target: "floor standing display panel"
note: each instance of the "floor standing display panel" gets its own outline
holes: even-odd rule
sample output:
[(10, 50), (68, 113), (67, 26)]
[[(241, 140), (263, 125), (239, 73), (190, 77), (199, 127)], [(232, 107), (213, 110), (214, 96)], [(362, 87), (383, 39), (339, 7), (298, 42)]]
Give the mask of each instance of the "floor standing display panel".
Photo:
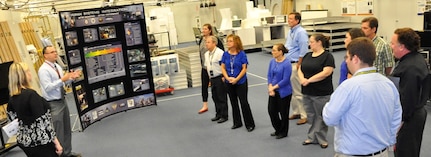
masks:
[(131, 5), (60, 12), (59, 14), (61, 21), (62, 31), (69, 68), (72, 70), (82, 70), (83, 76), (77, 79), (72, 82), (72, 87), (82, 127), (84, 129), (93, 123), (103, 118), (113, 114), (131, 109), (152, 105), (156, 105), (152, 72), (144, 13), (144, 9), (142, 4)]

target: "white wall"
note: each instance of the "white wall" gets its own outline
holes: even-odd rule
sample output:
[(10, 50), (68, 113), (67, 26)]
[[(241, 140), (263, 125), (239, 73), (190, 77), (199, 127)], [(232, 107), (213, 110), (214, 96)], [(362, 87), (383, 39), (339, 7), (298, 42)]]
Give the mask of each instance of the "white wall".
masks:
[[(232, 16), (236, 15), (240, 18), (246, 18), (246, 13), (245, 2), (249, 0), (216, 0), (216, 7), (206, 8), (200, 8), (200, 2), (175, 3), (167, 6), (170, 7), (174, 14), (175, 24), (177, 30), (178, 38), (178, 43), (194, 41), (195, 39), (192, 27), (196, 27), (196, 22), (195, 17), (199, 16), (201, 21), (201, 25), (208, 23), (214, 25), (219, 29), (221, 21), (221, 16), (219, 10), (223, 8), (231, 8)], [(148, 11), (156, 7), (152, 6), (147, 7), (145, 6), (145, 11), (148, 16)]]
[[(417, 14), (417, 1), (403, 0), (374, 0), (374, 16), (379, 19), (379, 24), (378, 35), (383, 36), (386, 40), (390, 40), (393, 33), (396, 28), (405, 27), (410, 27), (416, 30), (423, 30), (423, 16)], [(305, 9), (306, 4), (310, 4), (312, 9), (317, 9), (319, 3), (325, 9), (329, 10), (328, 16), (341, 16), (341, 0), (296, 0), (296, 10), (299, 12)], [(367, 16), (352, 16), (352, 22), (362, 22), (360, 21)]]

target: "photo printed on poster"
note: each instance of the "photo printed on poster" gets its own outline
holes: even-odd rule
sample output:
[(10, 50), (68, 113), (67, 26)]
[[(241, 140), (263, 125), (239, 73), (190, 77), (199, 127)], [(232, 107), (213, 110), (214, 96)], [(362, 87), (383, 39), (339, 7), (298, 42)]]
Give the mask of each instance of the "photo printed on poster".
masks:
[(150, 89), (150, 83), (148, 79), (134, 79), (133, 81), (132, 79), (133, 90), (134, 92), (138, 92)]
[(77, 33), (76, 31), (69, 31), (71, 32), (66, 32), (65, 35), (67, 46), (75, 46), (79, 44), (78, 40)]
[(85, 59), (86, 63), (87, 71), (88, 82), (91, 84), (96, 82), (105, 80), (125, 75), (125, 73), (122, 48), (120, 43), (112, 43), (114, 44), (109, 44), (92, 47), (84, 47)]
[(65, 12), (60, 15), (61, 24), (63, 27), (63, 29), (67, 29), (75, 27), (76, 20), (76, 16), (72, 16), (70, 12)]
[(95, 103), (97, 103), (103, 101), (107, 99), (107, 96), (105, 87), (101, 87), (101, 88), (96, 89), (92, 91), (94, 102)]
[(87, 29), (83, 29), (83, 34), (85, 43), (94, 42), (94, 41), (98, 41), (98, 32), (96, 28), (85, 28)]
[(141, 61), (145, 61), (145, 54), (144, 49), (140, 48), (141, 49), (135, 49), (127, 50), (128, 60), (129, 63), (137, 62)]
[(137, 77), (139, 77), (147, 75), (146, 65), (144, 64), (139, 63), (137, 64), (131, 64), (129, 67), (130, 70), (130, 74), (132, 78)]
[(79, 108), (81, 111), (87, 109), (88, 107), (88, 101), (86, 97), (86, 92), (84, 87), (82, 87), (84, 86), (80, 84), (75, 86), (75, 89), (76, 93), (75, 91), (76, 96), (78, 99)]
[(72, 50), (68, 51), (67, 56), (68, 54), (69, 60), (67, 61), (69, 61), (71, 65), (75, 65), (81, 63), (81, 54), (79, 50), (77, 49)]
[(101, 41), (102, 40), (113, 39), (117, 37), (115, 27), (114, 25), (110, 25), (112, 26), (107, 26), (99, 27), (99, 32)]
[(126, 38), (126, 42), (127, 46), (130, 46), (142, 44), (142, 38), (141, 27), (139, 23), (137, 22), (131, 23), (133, 22), (128, 22), (130, 23), (124, 23), (125, 32)]
[(79, 71), (79, 77), (78, 77), (74, 80), (72, 81), (76, 82), (74, 83), (84, 80), (83, 70), (82, 66), (78, 66), (80, 67), (73, 68), (72, 71), (75, 71), (73, 72), (78, 71)]
[(111, 114), (123, 111), (130, 109), (147, 106), (154, 105), (155, 105), (155, 99), (154, 95), (151, 93), (149, 94), (145, 94), (115, 101), (105, 104), (93, 109), (81, 116), (81, 120), (83, 124), (85, 127), (96, 121), (101, 119)]
[(122, 82), (118, 84), (110, 85), (108, 86), (109, 94), (109, 96), (110, 98), (115, 97), (122, 95), (124, 95), (125, 91), (124, 92), (124, 87), (123, 82)]

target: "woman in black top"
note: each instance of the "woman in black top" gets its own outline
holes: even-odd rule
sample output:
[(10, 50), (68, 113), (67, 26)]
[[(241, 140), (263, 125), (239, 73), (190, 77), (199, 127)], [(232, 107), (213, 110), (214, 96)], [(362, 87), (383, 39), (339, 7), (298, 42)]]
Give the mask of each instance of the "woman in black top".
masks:
[[(201, 73), (201, 81), (202, 85), (201, 88), (203, 104), (202, 108), (197, 113), (201, 114), (207, 111), (208, 111), (208, 102), (207, 104), (208, 98), (208, 88), (210, 81), (208, 73), (205, 66), (204, 67), (205, 60), (204, 53), (208, 51), (205, 44), (206, 38), (214, 35), (212, 27), (210, 24), (204, 24), (201, 31), (202, 33), (202, 37), (199, 42), (199, 48), (201, 63), (202, 68)], [(218, 37), (217, 47), (223, 50), (224, 51), (225, 50), (223, 44), (223, 43)], [(219, 119), (219, 118), (216, 117), (211, 120), (216, 121)]]
[(331, 53), (325, 50), (329, 45), (329, 38), (320, 34), (313, 34), (309, 40), (309, 44), (312, 51), (311, 53), (307, 53), (304, 57), (301, 65), (298, 71), (298, 74), (302, 88), (303, 100), (304, 108), (307, 114), (307, 122), (311, 125), (308, 131), (308, 138), (302, 143), (305, 145), (316, 143), (320, 144), (321, 148), (327, 148), (328, 144), (326, 138), (328, 127), (324, 122), (322, 116), (322, 112), (324, 105), (328, 102), (333, 91), (332, 78), (333, 70), (335, 67), (334, 59)]
[(26, 63), (13, 63), (9, 69), (9, 84), (10, 98), (7, 109), (12, 119), (17, 118), (19, 123), (17, 135), (17, 141), (18, 145), (25, 153), (28, 157), (58, 157), (62, 152), (62, 147), (56, 137), (52, 123), (49, 105), (47, 101), (35, 92), (30, 86), (31, 80), (31, 74)]

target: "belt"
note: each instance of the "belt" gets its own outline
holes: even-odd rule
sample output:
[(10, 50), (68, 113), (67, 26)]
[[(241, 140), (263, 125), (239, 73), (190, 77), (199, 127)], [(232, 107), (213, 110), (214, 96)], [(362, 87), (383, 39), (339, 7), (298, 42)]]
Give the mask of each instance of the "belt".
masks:
[(217, 79), (223, 76), (221, 75), (217, 75), (219, 76), (211, 77), (211, 79)]
[(386, 151), (387, 148), (385, 148), (381, 150), (370, 154), (364, 155), (351, 155), (354, 156), (374, 156), (379, 154), (385, 151)]
[(291, 61), (291, 63), (298, 63), (298, 61)]
[(48, 102), (61, 101), (63, 99), (56, 99), (54, 100), (50, 100), (46, 102)]

